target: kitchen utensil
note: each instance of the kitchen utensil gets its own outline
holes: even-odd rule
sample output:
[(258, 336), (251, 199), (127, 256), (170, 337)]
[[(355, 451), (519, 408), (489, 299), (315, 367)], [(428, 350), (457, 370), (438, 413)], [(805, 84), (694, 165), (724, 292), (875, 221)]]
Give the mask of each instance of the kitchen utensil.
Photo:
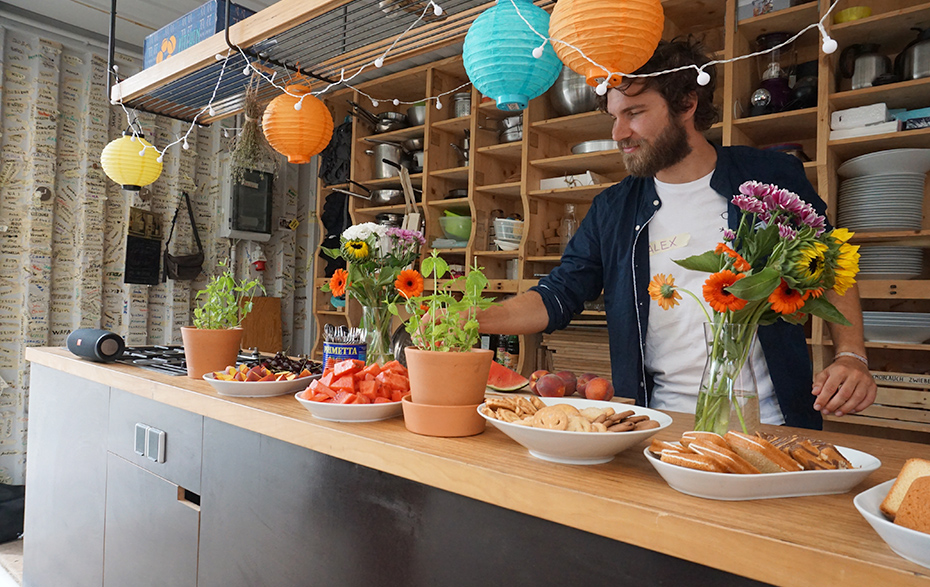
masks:
[(793, 54), (790, 45), (780, 46), (792, 36), (789, 32), (772, 32), (760, 35), (756, 39), (757, 50), (764, 53), (757, 56), (757, 63), (760, 82), (759, 86), (751, 95), (750, 116), (773, 113), (782, 111), (789, 100), (791, 91), (788, 81), (788, 70)]
[(792, 88), (789, 102), (786, 106), (786, 110), (799, 109), (816, 106), (817, 100), (818, 72), (818, 60), (813, 60), (799, 64), (795, 69), (796, 80), (794, 87)]
[(879, 53), (880, 45), (872, 43), (864, 43), (847, 46), (840, 55), (840, 71), (843, 76), (852, 79), (852, 89), (855, 90), (872, 86), (873, 80), (877, 77), (891, 71), (891, 62), (888, 57)]
[(523, 119), (522, 114), (514, 116), (506, 117), (498, 121), (498, 126), (499, 132), (503, 132), (511, 128), (518, 126), (522, 126)]
[(468, 193), (468, 188), (460, 188), (458, 189), (452, 189), (445, 195), (444, 199), (448, 199), (461, 198), (467, 197)]
[(404, 215), (396, 213), (388, 213), (386, 212), (377, 214), (375, 218), (377, 224), (385, 226), (389, 226), (397, 228), (403, 227)]
[(459, 146), (454, 143), (450, 143), (451, 147), (458, 152), (460, 158), (462, 162), (463, 166), (467, 166), (469, 162), (469, 151), (463, 149)]
[(425, 103), (419, 103), (407, 109), (406, 113), (408, 122), (410, 126), (419, 126), (425, 124), (426, 111), (426, 107)]
[(470, 216), (443, 216), (439, 218), (440, 225), (444, 234), (448, 238), (453, 239), (458, 241), (470, 239), (472, 220)]
[(911, 28), (918, 33), (917, 38), (907, 45), (895, 59), (895, 72), (901, 80), (921, 79), (930, 76), (930, 29)]
[(425, 158), (425, 152), (421, 150), (410, 153), (410, 171), (413, 173), (419, 173), (423, 171), (424, 164)]
[(403, 191), (399, 189), (376, 189), (371, 192), (371, 203), (377, 206), (384, 206), (398, 204), (404, 202), (404, 198)]
[(575, 145), (572, 149), (572, 154), (578, 154), (591, 153), (603, 151), (616, 150), (619, 148), (617, 141), (611, 140), (603, 139), (601, 140), (596, 140), (586, 141)]
[(471, 92), (461, 92), (453, 94), (453, 109), (454, 117), (460, 117), (469, 115), (471, 110)]
[(867, 6), (854, 6), (837, 12), (834, 16), (834, 23), (839, 24), (868, 17), (871, 16), (872, 12), (871, 8)]
[(386, 159), (382, 162), (398, 170), (405, 199), (405, 213), (402, 228), (406, 230), (415, 231), (420, 231), (421, 216), (417, 209), (414, 194), (414, 189), (412, 186), (407, 168), (403, 167), (392, 161)]
[(396, 112), (385, 112), (378, 114), (372, 113), (353, 101), (346, 100), (355, 110), (349, 113), (363, 120), (373, 127), (375, 133), (378, 134), (407, 127), (407, 119), (406, 115)]
[(523, 129), (522, 125), (512, 127), (508, 128), (499, 134), (499, 143), (507, 143), (521, 141), (523, 137)]
[(314, 418), (335, 422), (372, 422), (386, 420), (401, 415), (402, 411), (401, 402), (392, 402), (361, 404), (343, 404), (312, 401), (305, 399), (304, 392), (302, 391), (295, 394), (295, 398), (311, 413)]
[(593, 87), (588, 85), (584, 76), (573, 71), (567, 66), (563, 66), (560, 74), (551, 88), (547, 92), (553, 109), (561, 116), (566, 116), (594, 110), (596, 106), (596, 94)]
[(365, 193), (363, 194), (357, 193), (350, 190), (339, 188), (332, 188), (332, 191), (355, 197), (361, 198), (367, 200), (371, 200), (372, 196), (372, 192), (368, 188), (361, 184), (352, 180), (348, 180), (348, 184), (349, 183), (358, 187), (362, 189)]
[[(366, 150), (365, 153), (373, 156), (373, 177), (376, 179), (384, 179), (392, 177), (396, 177), (400, 174), (397, 169), (404, 164), (407, 160), (406, 156), (401, 146), (395, 143), (385, 142), (374, 145), (373, 149)], [(396, 165), (384, 164), (384, 161), (390, 161)]]

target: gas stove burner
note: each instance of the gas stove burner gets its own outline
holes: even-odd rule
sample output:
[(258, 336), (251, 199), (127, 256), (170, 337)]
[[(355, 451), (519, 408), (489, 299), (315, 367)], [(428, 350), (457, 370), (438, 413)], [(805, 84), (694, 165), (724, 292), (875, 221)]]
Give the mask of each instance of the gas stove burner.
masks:
[(187, 375), (187, 371), (183, 347), (178, 345), (154, 345), (147, 346), (126, 347), (121, 357), (116, 362), (140, 367), (152, 371), (176, 376)]

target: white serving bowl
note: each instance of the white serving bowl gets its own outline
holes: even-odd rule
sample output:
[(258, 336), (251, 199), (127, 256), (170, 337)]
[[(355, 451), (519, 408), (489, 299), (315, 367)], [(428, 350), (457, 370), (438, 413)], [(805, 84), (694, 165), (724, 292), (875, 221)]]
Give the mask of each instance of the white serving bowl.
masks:
[(216, 379), (211, 371), (201, 376), (221, 395), (239, 397), (269, 397), (282, 395), (306, 388), (315, 379), (319, 379), (321, 374), (281, 381), (227, 381)]
[(529, 450), (531, 455), (542, 460), (565, 464), (591, 465), (609, 462), (619, 453), (648, 439), (672, 423), (672, 418), (662, 412), (638, 406), (593, 400), (570, 398), (539, 398), (548, 405), (563, 403), (572, 405), (580, 410), (589, 407), (603, 408), (611, 407), (618, 411), (633, 410), (636, 415), (646, 415), (660, 423), (660, 427), (642, 431), (597, 433), (593, 432), (574, 432), (544, 429), (504, 422), (487, 416), (478, 408), (484, 418), (508, 436)]
[(895, 553), (904, 558), (919, 565), (930, 568), (930, 535), (895, 524), (887, 519), (880, 510), (880, 505), (896, 479), (892, 479), (876, 486), (857, 495), (854, 499), (854, 505), (864, 518)]
[(306, 400), (302, 397), (303, 391), (296, 393), (295, 397), (315, 418), (335, 422), (374, 422), (389, 419), (401, 415), (403, 408), (401, 402), (361, 404), (336, 404)]
[(881, 466), (880, 460), (867, 453), (844, 447), (837, 448), (855, 468), (843, 470), (803, 471), (761, 474), (735, 474), (701, 471), (667, 463), (654, 456), (647, 447), (644, 452), (647, 459), (671, 487), (680, 492), (697, 497), (729, 501), (763, 499), (844, 493), (849, 491)]

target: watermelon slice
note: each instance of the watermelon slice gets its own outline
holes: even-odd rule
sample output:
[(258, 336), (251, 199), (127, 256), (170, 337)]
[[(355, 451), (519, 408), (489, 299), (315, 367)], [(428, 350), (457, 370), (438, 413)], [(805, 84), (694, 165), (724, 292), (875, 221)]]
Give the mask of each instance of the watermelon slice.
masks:
[(514, 392), (526, 386), (529, 382), (528, 378), (523, 377), (518, 373), (492, 360), (487, 386), (494, 390), (504, 392)]

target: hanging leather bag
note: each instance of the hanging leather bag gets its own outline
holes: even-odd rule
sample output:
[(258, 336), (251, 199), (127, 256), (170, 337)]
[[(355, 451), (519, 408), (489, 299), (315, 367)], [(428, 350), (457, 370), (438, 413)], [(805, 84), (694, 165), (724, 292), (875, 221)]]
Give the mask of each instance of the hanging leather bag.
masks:
[[(204, 259), (204, 254), (188, 193), (182, 192), (184, 201), (179, 203), (174, 216), (164, 251), (164, 267), (162, 283), (168, 279), (177, 280), (192, 280), (200, 275)], [(185, 202), (187, 207), (193, 234), (199, 251), (194, 254), (179, 256), (169, 254), (169, 246), (180, 211)]]

